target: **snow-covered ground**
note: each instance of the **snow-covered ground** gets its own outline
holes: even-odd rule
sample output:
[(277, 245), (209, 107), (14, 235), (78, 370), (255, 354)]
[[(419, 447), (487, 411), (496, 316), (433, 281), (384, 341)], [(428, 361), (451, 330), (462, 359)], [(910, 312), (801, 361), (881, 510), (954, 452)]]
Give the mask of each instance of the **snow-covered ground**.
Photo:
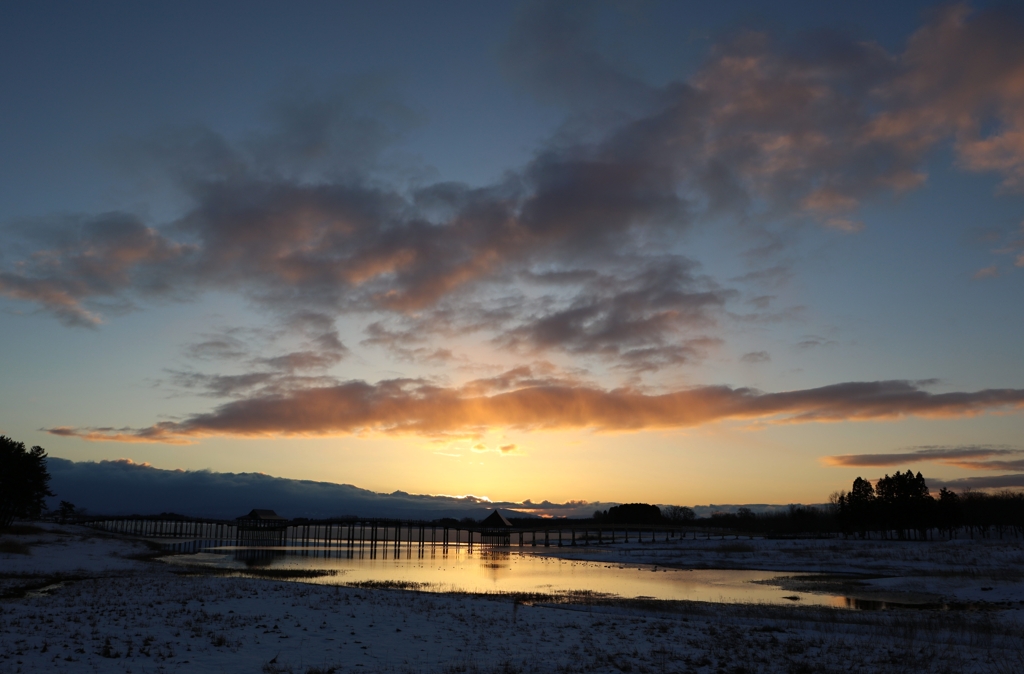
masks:
[[(593, 599), (567, 603), (539, 599), (522, 605), (511, 597), (438, 594), (318, 585), (262, 579), (183, 575), (180, 569), (148, 559), (152, 552), (143, 544), (69, 527), (50, 526), (43, 532), (0, 537), (0, 568), (4, 597), (0, 602), (0, 672), (342, 672), (789, 672), (1024, 671), (1024, 604), (959, 611), (907, 610), (873, 611)], [(947, 560), (938, 553), (921, 552), (929, 578), (937, 578)], [(990, 559), (994, 549), (979, 548), (977, 567), (999, 577), (999, 561)], [(881, 559), (892, 553), (891, 566), (914, 572), (913, 555), (881, 550)], [(832, 570), (832, 561), (807, 558), (804, 565), (785, 566), (793, 571)], [(662, 556), (669, 552), (647, 545), (628, 554), (634, 563), (643, 555)], [(822, 556), (841, 552), (799, 541)], [(748, 554), (705, 551), (703, 559)], [(965, 546), (959, 555), (973, 560), (975, 553)], [(764, 545), (783, 555), (783, 544)], [(1010, 560), (1013, 552), (994, 551)]]
[[(29, 525), (16, 525), (12, 533), (0, 534), (0, 573), (4, 576), (23, 574), (42, 576), (50, 574), (82, 574), (115, 573), (142, 570), (150, 566), (141, 560), (152, 556), (153, 550), (135, 540), (76, 526), (64, 526), (48, 523), (33, 523)], [(20, 554), (6, 551), (7, 547), (14, 548), (27, 545), (29, 554)]]

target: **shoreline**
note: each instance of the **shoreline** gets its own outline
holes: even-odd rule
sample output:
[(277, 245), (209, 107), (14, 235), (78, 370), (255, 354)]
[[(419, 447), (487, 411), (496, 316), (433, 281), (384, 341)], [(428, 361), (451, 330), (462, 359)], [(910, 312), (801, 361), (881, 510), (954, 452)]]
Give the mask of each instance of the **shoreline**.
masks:
[(901, 592), (939, 597), (943, 602), (961, 604), (1024, 605), (1024, 539), (999, 539), (939, 541), (894, 541), (843, 539), (776, 539), (754, 538), (722, 541), (690, 540), (684, 543), (626, 545), (608, 548), (533, 553), (581, 561), (642, 564), (679, 569), (752, 569), (783, 572), (794, 575), (817, 574), (855, 578), (867, 583), (867, 592), (880, 594)]
[[(54, 526), (21, 538), (31, 554), (0, 553), (3, 582), (65, 580), (0, 600), (0, 672), (174, 672), (257, 671), (300, 674), (334, 671), (472, 673), (578, 672), (859, 671), (937, 671), (944, 667), (963, 672), (1024, 671), (1024, 604), (981, 611), (896, 610), (879, 611), (582, 597), (570, 604), (501, 596), (431, 593), (373, 587), (354, 587), (265, 579), (178, 574), (168, 565), (153, 562), (153, 550), (136, 541)], [(645, 555), (665, 558), (668, 550), (648, 550)], [(639, 563), (640, 553), (630, 550), (629, 561)], [(885, 563), (909, 565), (912, 558)]]

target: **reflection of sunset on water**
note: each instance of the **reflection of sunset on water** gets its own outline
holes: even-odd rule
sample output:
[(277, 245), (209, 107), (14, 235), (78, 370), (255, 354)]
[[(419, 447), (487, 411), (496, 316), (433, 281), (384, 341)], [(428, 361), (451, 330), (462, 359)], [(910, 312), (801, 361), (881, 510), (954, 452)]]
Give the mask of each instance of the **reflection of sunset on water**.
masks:
[[(845, 607), (844, 598), (803, 592), (797, 602), (786, 598), (794, 593), (765, 582), (788, 574), (770, 571), (742, 570), (674, 569), (647, 565), (577, 561), (510, 551), (469, 550), (465, 546), (419, 550), (403, 547), (397, 553), (385, 546), (374, 556), (369, 553), (351, 553), (342, 548), (333, 550), (286, 548), (259, 551), (261, 567), (283, 572), (316, 570), (334, 573), (320, 577), (304, 578), (303, 582), (330, 584), (391, 586), (433, 592), (512, 593), (566, 595), (581, 593), (627, 598), (647, 597), (656, 599), (712, 602), (792, 604)], [(243, 572), (252, 565), (236, 561), (237, 554), (227, 550), (212, 549), (208, 552), (172, 558), (174, 564), (199, 564)]]

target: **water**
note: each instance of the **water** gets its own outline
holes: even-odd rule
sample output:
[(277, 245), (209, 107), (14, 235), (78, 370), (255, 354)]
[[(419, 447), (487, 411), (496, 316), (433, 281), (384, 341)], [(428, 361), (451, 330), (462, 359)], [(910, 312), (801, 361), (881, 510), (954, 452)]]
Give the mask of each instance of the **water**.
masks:
[(485, 547), (450, 546), (445, 553), (444, 548), (404, 548), (395, 553), (386, 547), (374, 554), (344, 548), (245, 548), (225, 546), (208, 548), (204, 552), (167, 558), (170, 563), (203, 565), (244, 572), (268, 568), (274, 573), (330, 572), (334, 574), (301, 579), (305, 582), (345, 585), (371, 583), (439, 592), (572, 594), (581, 592), (625, 598), (644, 598), (725, 603), (759, 603), (781, 605), (809, 605), (857, 608), (849, 597), (826, 594), (788, 591), (767, 582), (792, 574), (774, 571), (697, 569), (683, 570), (638, 564), (578, 561)]

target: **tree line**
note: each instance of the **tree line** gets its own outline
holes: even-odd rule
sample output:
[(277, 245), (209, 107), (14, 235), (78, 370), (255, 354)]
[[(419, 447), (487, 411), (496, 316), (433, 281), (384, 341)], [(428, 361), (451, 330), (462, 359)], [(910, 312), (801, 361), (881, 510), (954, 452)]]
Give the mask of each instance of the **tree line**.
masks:
[(595, 522), (605, 524), (655, 524), (684, 523), (695, 519), (692, 509), (680, 506), (667, 506), (664, 511), (656, 505), (641, 503), (631, 503), (611, 507), (603, 511), (599, 510), (595, 512), (592, 518)]
[(753, 535), (781, 536), (792, 535), (816, 535), (909, 540), (924, 540), (936, 538), (1024, 536), (1024, 492), (1006, 490), (994, 493), (967, 490), (960, 493), (944, 488), (934, 497), (922, 474), (908, 470), (883, 477), (874, 484), (860, 477), (855, 479), (850, 490), (833, 493), (829, 504), (821, 506), (792, 505), (785, 509), (758, 514), (745, 506), (732, 513), (716, 512), (705, 518), (696, 518), (692, 509), (679, 506), (658, 507), (650, 504), (625, 504), (595, 512), (590, 520), (596, 524), (649, 524), (682, 525), (695, 529), (724, 530)]
[(912, 539), (926, 539), (937, 535), (952, 538), (962, 535), (985, 537), (1011, 535), (1024, 537), (1024, 492), (1003, 491), (995, 493), (966, 491), (959, 494), (945, 488), (940, 489), (938, 499), (932, 496), (921, 473), (914, 474), (908, 470), (883, 477), (874, 485), (860, 477), (855, 479), (849, 492), (834, 493), (832, 501), (838, 526), (844, 535), (864, 538), (873, 533), (883, 538)]

